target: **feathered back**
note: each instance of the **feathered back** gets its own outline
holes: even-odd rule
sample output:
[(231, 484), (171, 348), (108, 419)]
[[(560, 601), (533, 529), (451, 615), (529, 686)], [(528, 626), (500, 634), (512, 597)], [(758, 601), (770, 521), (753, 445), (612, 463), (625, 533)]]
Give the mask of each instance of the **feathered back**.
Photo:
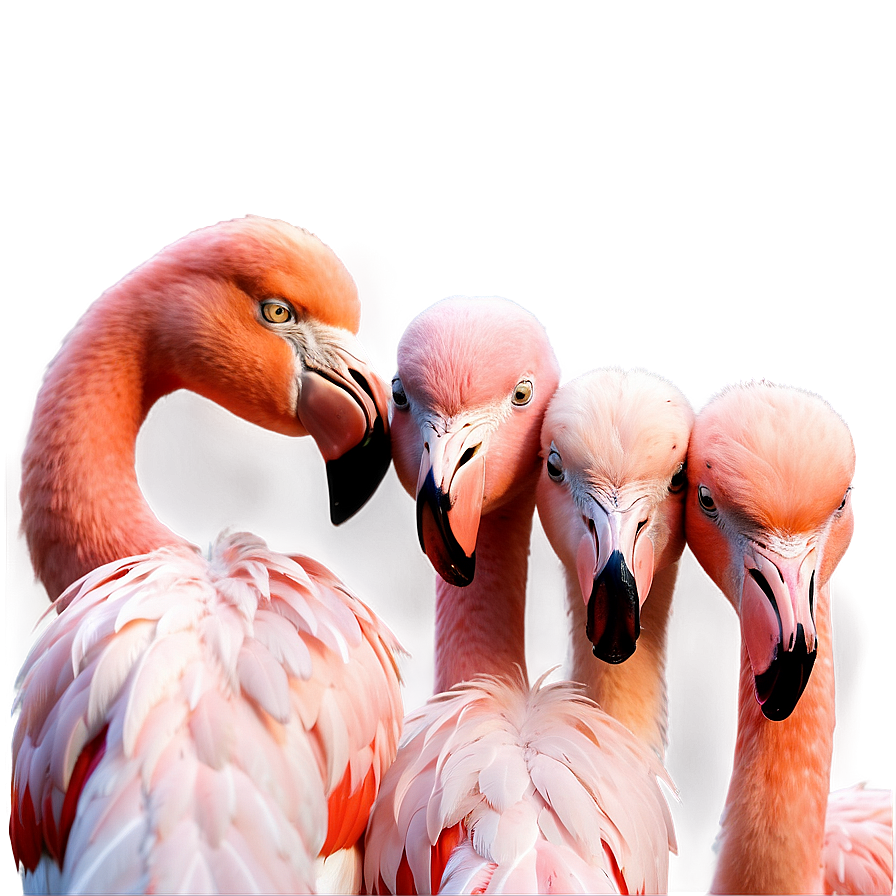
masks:
[[(257, 538), (235, 534), (220, 539), (210, 561), (181, 548), (166, 549), (99, 568), (71, 587), (55, 608), (61, 612), (35, 644), (19, 676), (13, 751), (13, 805), (10, 830), (14, 854), (30, 873), (60, 864), (59, 889), (97, 892), (162, 891), (205, 892), (225, 890), (303, 892), (314, 886), (314, 862), (326, 839), (338, 850), (360, 837), (380, 779), (396, 751), (401, 715), (394, 638), (372, 613), (318, 563), (273, 553)], [(328, 801), (347, 809), (344, 828), (327, 831)]]
[(438, 695), (407, 718), (399, 756), (386, 778), (368, 829), (365, 868), (366, 885), (374, 892), (435, 892), (440, 883), (442, 892), (546, 893), (551, 892), (662, 892), (667, 880), (668, 852), (676, 850), (671, 815), (659, 781), (672, 785), (660, 763), (620, 724), (605, 714), (571, 682), (544, 684), (545, 675), (531, 689), (520, 681), (482, 676)]
[(808, 533), (831, 514), (841, 502), (854, 474), (855, 454), (850, 432), (841, 417), (820, 397), (806, 391), (761, 381), (730, 387), (719, 394), (699, 413), (691, 442), (695, 449), (689, 461), (692, 477), (701, 477), (705, 468), (716, 484), (716, 501), (720, 497), (727, 507), (758, 527), (785, 535)]
[(893, 888), (894, 809), (893, 802), (893, 791), (878, 789), (866, 789), (863, 784), (831, 793), (827, 808), (823, 854), (826, 893), (855, 894), (892, 893)]

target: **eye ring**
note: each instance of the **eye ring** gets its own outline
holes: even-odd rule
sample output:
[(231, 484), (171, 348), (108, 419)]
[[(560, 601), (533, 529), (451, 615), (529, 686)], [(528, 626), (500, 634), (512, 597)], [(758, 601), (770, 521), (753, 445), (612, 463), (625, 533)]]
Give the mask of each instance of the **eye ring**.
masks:
[(269, 299), (261, 303), (260, 311), (263, 318), (269, 323), (277, 325), (281, 325), (293, 322), (295, 319), (295, 314), (292, 308), (286, 303), (282, 301), (274, 299)]
[(561, 457), (552, 442), (546, 462), (546, 469), (549, 476), (554, 482), (562, 482), (564, 478), (564, 474)]
[(409, 402), (399, 376), (397, 374), (392, 380), (391, 384), (392, 390), (392, 398), (394, 406), (400, 410), (406, 410), (409, 406)]
[(698, 502), (703, 510), (708, 514), (713, 516), (717, 513), (718, 509), (708, 488), (703, 485), (699, 485), (697, 492)]
[(534, 386), (531, 380), (527, 379), (522, 379), (516, 386), (511, 396), (511, 401), (514, 406), (521, 407), (530, 403), (534, 394)]
[(680, 493), (684, 487), (687, 481), (686, 470), (686, 461), (680, 464), (670, 480), (668, 488), (669, 492), (675, 494)]

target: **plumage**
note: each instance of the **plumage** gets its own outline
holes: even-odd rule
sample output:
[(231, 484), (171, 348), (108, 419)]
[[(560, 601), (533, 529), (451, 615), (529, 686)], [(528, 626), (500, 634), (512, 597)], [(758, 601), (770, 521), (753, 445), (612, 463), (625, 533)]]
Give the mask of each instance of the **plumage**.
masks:
[(251, 421), (288, 435), (312, 434), (327, 462), (332, 516), (337, 523), (359, 507), (375, 488), (389, 461), (384, 389), (355, 341), (359, 309), (354, 284), (336, 256), (312, 235), (281, 222), (249, 218), (198, 231), (169, 247), (104, 294), (85, 315), (47, 371), (23, 460), (23, 525), (36, 571), (55, 601), (17, 680), (10, 838), (27, 888), (71, 891), (311, 892), (321, 871), (326, 882), (354, 887), (359, 871), (359, 843), (380, 781), (396, 750), (402, 714), (396, 655), (402, 650), (386, 626), (326, 568), (310, 558), (274, 552), (255, 536), (232, 531), (219, 537), (206, 557), (154, 518), (139, 490), (133, 466), (135, 436), (153, 401), (176, 388), (192, 388)]
[(687, 538), (694, 555), (740, 615), (742, 636), (737, 735), (733, 769), (719, 836), (719, 859), (713, 883), (713, 892), (890, 892), (893, 885), (893, 793), (855, 790), (829, 796), (834, 726), (834, 673), (830, 598), (831, 576), (849, 544), (854, 526), (850, 493), (855, 454), (848, 427), (825, 401), (811, 393), (762, 381), (730, 387), (712, 399), (697, 417), (688, 455), (689, 490), (686, 513)]
[[(374, 812), (368, 834), (365, 860), (367, 879), (379, 892), (403, 892), (396, 856), (405, 851), (411, 881), (417, 892), (425, 892), (430, 877), (432, 856), (442, 834), (461, 824), (461, 845), (453, 851), (441, 882), (443, 891), (454, 891), (448, 880), (462, 881), (461, 867), (475, 868), (487, 876), (495, 892), (542, 892), (547, 881), (564, 877), (571, 865), (579, 871), (577, 892), (607, 891), (623, 882), (629, 892), (662, 892), (666, 884), (669, 850), (675, 848), (670, 810), (658, 781), (673, 785), (659, 762), (642, 749), (626, 729), (607, 715), (570, 682), (545, 683), (543, 676), (531, 689), (519, 679), (480, 677), (461, 684), (409, 715), (396, 761), (388, 773), (377, 806), (388, 805), (390, 812)], [(659, 849), (655, 861), (643, 861), (646, 853), (630, 847), (642, 840)], [(514, 878), (512, 872), (528, 862), (532, 865), (524, 878)], [(419, 788), (401, 786), (410, 779), (427, 782)], [(643, 814), (626, 807), (641, 803), (651, 810)]]
[(893, 889), (893, 825), (894, 809), (893, 792), (881, 789), (870, 789), (860, 784), (831, 793), (827, 806), (823, 852), (825, 875), (824, 889), (825, 893), (854, 894), (885, 893)]
[[(93, 580), (105, 578), (115, 566), (102, 567), (64, 595), (59, 617), (35, 645), (21, 671), (16, 709), (28, 700), (34, 679), (53, 678), (54, 685), (43, 701), (49, 707), (70, 706), (47, 726), (41, 713), (31, 713), (32, 724), (17, 724), (14, 752), (29, 753), (28, 775), (35, 826), (57, 823), (44, 815), (44, 802), (64, 796), (70, 786), (72, 768), (85, 743), (112, 726), (101, 777), (112, 794), (122, 785), (139, 789), (139, 848), (157, 854), (145, 885), (154, 888), (173, 874), (165, 859), (187, 824), (209, 848), (221, 849), (225, 824), (231, 838), (245, 839), (248, 831), (263, 831), (253, 842), (266, 850), (253, 856), (270, 869), (281, 868), (278, 888), (294, 886), (323, 845), (326, 828), (324, 782), (328, 796), (343, 775), (379, 777), (390, 760), (388, 732), (370, 732), (369, 726), (340, 723), (343, 678), (336, 675), (317, 703), (320, 715), (309, 719), (303, 686), (308, 678), (276, 663), (254, 632), (256, 616), (312, 602), (295, 559), (271, 555), (281, 583), (277, 593), (266, 597), (253, 581), (247, 584), (261, 612), (233, 613), (233, 589), (217, 590), (207, 568), (229, 559), (228, 577), (241, 578), (241, 555), (258, 559), (269, 553), (264, 544), (240, 534), (216, 544), (211, 562), (186, 551), (178, 558), (149, 555), (133, 560), (127, 589), (92, 591)], [(122, 648), (116, 625), (119, 607), (134, 599), (129, 587), (158, 572), (162, 563), (169, 571), (177, 565), (179, 586), (156, 574), (154, 586), (184, 605), (193, 606), (200, 620), (215, 619), (213, 638), (202, 625), (164, 634), (146, 610), (125, 628), (150, 626), (147, 649)], [(91, 800), (104, 807), (108, 794), (88, 786), (81, 796), (72, 829), (59, 835), (71, 881), (81, 880), (85, 890), (105, 889), (104, 879), (96, 877), (106, 860), (85, 871), (78, 843), (97, 841), (123, 836), (120, 811), (109, 810), (103, 818), (93, 818)], [(370, 678), (394, 675), (390, 653), (396, 646), (359, 602), (343, 589), (330, 589), (327, 596), (356, 612), (364, 627), (347, 659), (350, 665), (374, 638), (382, 648), (372, 656), (386, 667), (367, 669)], [(292, 638), (314, 648), (319, 663), (334, 655), (322, 649), (320, 637), (328, 622), (317, 617), (317, 637), (307, 627), (291, 628)], [(350, 757), (383, 740), (388, 750), (366, 751), (364, 768), (347, 770)], [(90, 610), (98, 593), (104, 607), (104, 626), (96, 627)], [(383, 712), (375, 687), (363, 692), (370, 713)], [(75, 743), (67, 750), (43, 750), (43, 737)], [(291, 564), (297, 569), (294, 596), (284, 586), (284, 571)], [(316, 840), (297, 845), (295, 831), (317, 831)], [(237, 781), (242, 803), (224, 812)], [(79, 623), (91, 625), (90, 645), (86, 650)], [(89, 688), (77, 690), (85, 669), (92, 669)], [(261, 685), (246, 684), (261, 673)], [(103, 693), (92, 707), (88, 696)], [(51, 782), (38, 791), (33, 782)], [(12, 784), (21, 793), (18, 773)], [(69, 618), (67, 607), (80, 611)], [(246, 593), (239, 596), (245, 610)]]
[(398, 373), (393, 381), (393, 441), (397, 475), (416, 499), (419, 541), (436, 569), (436, 694), (406, 719), (405, 735), (375, 804), (365, 843), (365, 884), (372, 892), (662, 892), (666, 887), (669, 849), (675, 849), (671, 819), (660, 781), (670, 784), (661, 765), (634, 736), (569, 683), (528, 683), (524, 646), (524, 608), (529, 542), (540, 466), (539, 441), (544, 413), (560, 375), (543, 327), (527, 312), (507, 300), (455, 298), (438, 303), (413, 321), (399, 343)]

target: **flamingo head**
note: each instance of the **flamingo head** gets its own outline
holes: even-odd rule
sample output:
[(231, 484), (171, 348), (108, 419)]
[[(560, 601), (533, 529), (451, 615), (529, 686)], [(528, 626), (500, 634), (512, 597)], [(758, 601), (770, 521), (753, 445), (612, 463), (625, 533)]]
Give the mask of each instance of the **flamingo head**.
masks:
[(694, 414), (686, 398), (670, 383), (645, 371), (612, 369), (593, 370), (558, 389), (546, 414), (541, 437), (542, 470), (537, 488), (537, 507), (544, 531), (572, 581), (577, 581), (587, 608), (586, 632), (596, 658), (619, 664), (633, 654), (640, 631), (640, 608), (647, 597), (655, 572), (678, 560), (684, 547), (685, 460)]
[(182, 386), (197, 391), (248, 421), (289, 436), (312, 435), (326, 462), (332, 521), (337, 525), (352, 516), (371, 497), (391, 462), (387, 387), (373, 370), (356, 336), (360, 320), (360, 306), (354, 281), (337, 256), (313, 234), (283, 222), (250, 216), (194, 232), (173, 245), (131, 276), (158, 293), (176, 291), (177, 301), (168, 301), (165, 313), (155, 325), (151, 358), (161, 358), (167, 369), (154, 372), (166, 391)]
[(855, 458), (851, 436), (844, 422), (821, 398), (801, 390), (759, 382), (729, 388), (713, 399), (697, 417), (689, 449), (686, 535), (693, 554), (739, 613), (742, 635), (754, 676), (756, 696), (764, 715), (773, 721), (787, 718), (796, 706), (810, 676), (817, 652), (816, 599), (848, 546), (854, 525), (850, 494)]
[(398, 346), (398, 370), (392, 382), (393, 407), (392, 433), (396, 471), (405, 489), (416, 498), (418, 534), (422, 548), (441, 577), (452, 585), (465, 586), (474, 579), (477, 535), (481, 518), (532, 486), (538, 470), (539, 436), (543, 414), (559, 380), (559, 368), (543, 327), (529, 312), (504, 298), (452, 298), (437, 303), (411, 321)]

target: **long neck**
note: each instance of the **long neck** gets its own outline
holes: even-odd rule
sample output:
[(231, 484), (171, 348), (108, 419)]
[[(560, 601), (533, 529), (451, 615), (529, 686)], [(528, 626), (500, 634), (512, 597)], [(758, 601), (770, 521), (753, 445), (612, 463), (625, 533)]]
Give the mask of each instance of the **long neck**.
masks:
[(641, 631), (634, 654), (620, 665), (607, 664), (594, 656), (585, 632), (586, 610), (575, 570), (567, 571), (567, 608), (569, 624), (569, 643), (567, 664), (570, 678), (585, 685), (587, 693), (609, 714), (624, 724), (662, 759), (665, 755), (668, 716), (665, 669), (667, 633), (673, 593), (678, 570), (677, 562), (655, 574), (648, 596), (642, 605), (640, 617)]
[(24, 454), (21, 498), (23, 513), (22, 524), (35, 570), (52, 599), (82, 575), (103, 563), (183, 540), (162, 525), (150, 510), (137, 484), (134, 462), (137, 433), (153, 401), (174, 387), (161, 368), (149, 362), (149, 317), (130, 307), (124, 287), (111, 290), (86, 313), (51, 364), (38, 398)]
[(754, 695), (753, 677), (746, 649), (742, 646), (739, 692), (739, 715), (734, 764), (720, 835), (721, 849), (712, 891), (719, 893), (801, 893), (822, 891), (822, 853), (826, 807), (829, 792), (834, 723), (834, 678), (829, 603), (829, 584), (819, 589), (816, 619), (818, 654), (806, 688), (792, 715), (783, 721), (769, 721), (762, 715)]
[(435, 620), (435, 688), (436, 694), (478, 674), (508, 676), (518, 666), (525, 680), (527, 675), (525, 659), (525, 603), (529, 545), (534, 513), (534, 487), (499, 509), (482, 518), (476, 546), (476, 572), (472, 583), (464, 588), (455, 587), (437, 578)]

